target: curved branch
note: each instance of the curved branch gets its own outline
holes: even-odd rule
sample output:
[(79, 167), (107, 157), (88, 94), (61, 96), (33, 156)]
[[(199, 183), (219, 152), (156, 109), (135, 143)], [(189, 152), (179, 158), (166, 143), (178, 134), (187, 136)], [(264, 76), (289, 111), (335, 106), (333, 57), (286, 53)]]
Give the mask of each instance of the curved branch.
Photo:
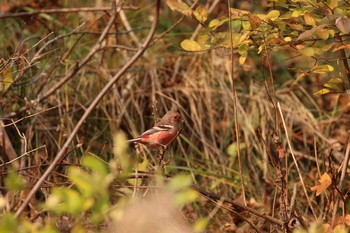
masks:
[[(131, 58), (129, 62), (122, 67), (119, 71), (106, 85), (96, 97), (87, 109), (81, 118), (65, 143), (57, 154), (55, 158), (51, 164), (33, 187), (24, 201), (18, 209), (15, 214), (17, 218), (23, 211), (31, 199), (49, 175), (54, 169), (57, 163), (63, 159), (69, 146), (73, 140), (78, 131), (88, 116), (101, 100), (108, 92), (113, 86), (132, 65), (140, 58), (147, 48), (153, 37), (157, 24), (159, 18), (160, 0), (157, 0), (156, 4), (155, 17), (153, 22), (149, 33), (145, 41), (137, 53)], [(116, 12), (115, 10), (112, 18), (115, 18)], [(112, 24), (114, 20), (111, 20), (108, 22)]]

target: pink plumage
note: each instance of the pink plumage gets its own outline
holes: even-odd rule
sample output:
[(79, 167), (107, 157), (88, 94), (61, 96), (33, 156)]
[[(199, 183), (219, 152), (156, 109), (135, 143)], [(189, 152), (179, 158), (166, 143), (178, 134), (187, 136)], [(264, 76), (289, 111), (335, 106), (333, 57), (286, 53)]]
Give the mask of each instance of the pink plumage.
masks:
[(181, 116), (178, 112), (174, 111), (168, 111), (163, 117), (163, 118), (150, 129), (146, 131), (136, 138), (134, 139), (128, 140), (128, 142), (134, 142), (143, 144), (149, 148), (167, 147), (175, 138), (178, 134), (181, 127), (180, 127), (182, 120)]

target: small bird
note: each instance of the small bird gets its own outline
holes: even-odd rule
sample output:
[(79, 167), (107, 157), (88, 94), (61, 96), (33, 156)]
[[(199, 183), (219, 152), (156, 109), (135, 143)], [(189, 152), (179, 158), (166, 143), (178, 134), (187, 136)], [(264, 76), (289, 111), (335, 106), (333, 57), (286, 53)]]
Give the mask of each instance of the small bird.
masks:
[(127, 141), (130, 142), (134, 142), (143, 144), (149, 148), (153, 148), (152, 149), (161, 147), (166, 148), (178, 135), (181, 128), (182, 118), (178, 112), (174, 111), (168, 111), (163, 117), (163, 118), (150, 129), (149, 129), (136, 138)]

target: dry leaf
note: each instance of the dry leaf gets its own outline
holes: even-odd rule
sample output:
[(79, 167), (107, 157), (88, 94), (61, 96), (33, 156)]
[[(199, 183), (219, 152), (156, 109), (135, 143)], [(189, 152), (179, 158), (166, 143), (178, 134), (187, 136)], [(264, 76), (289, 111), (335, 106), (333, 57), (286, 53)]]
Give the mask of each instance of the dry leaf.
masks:
[(316, 185), (312, 187), (311, 188), (312, 191), (316, 191), (316, 196), (317, 196), (329, 187), (332, 182), (331, 178), (330, 177), (327, 173), (324, 173), (319, 180), (320, 184), (321, 185)]

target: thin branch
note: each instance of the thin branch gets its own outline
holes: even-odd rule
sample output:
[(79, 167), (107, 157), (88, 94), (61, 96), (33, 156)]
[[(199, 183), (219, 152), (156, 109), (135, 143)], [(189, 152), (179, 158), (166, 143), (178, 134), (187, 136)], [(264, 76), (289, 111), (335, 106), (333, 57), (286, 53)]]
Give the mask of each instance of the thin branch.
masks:
[[(83, 125), (88, 116), (97, 105), (102, 99), (119, 80), (122, 76), (142, 55), (148, 47), (149, 44), (152, 39), (155, 32), (159, 17), (160, 1), (161, 0), (157, 0), (154, 20), (151, 27), (150, 31), (145, 41), (138, 52), (130, 59), (128, 63), (123, 66), (119, 71), (106, 85), (100, 92), (87, 109), (76, 125), (72, 132), (50, 165), (31, 190), (28, 195), (15, 214), (17, 218), (24, 210), (31, 199), (35, 194), (45, 180), (54, 169), (59, 161), (61, 161), (64, 157), (67, 150), (81, 126)], [(116, 10), (115, 1), (112, 0), (113, 15), (109, 21), (106, 27), (105, 33), (102, 34), (105, 35), (112, 26), (115, 19), (117, 11)], [(101, 46), (94, 46), (98, 48)]]
[(231, 61), (230, 65), (231, 71), (230, 69), (231, 79), (231, 90), (233, 94), (234, 117), (234, 122), (236, 138), (237, 150), (237, 154), (239, 170), (241, 185), (243, 201), (244, 204), (247, 205), (246, 200), (245, 193), (245, 189), (242, 171), (242, 166), (240, 150), (240, 141), (238, 123), (237, 102), (237, 94), (236, 90), (234, 77), (233, 75), (234, 71), (233, 66), (234, 68), (234, 59), (233, 44), (233, 40), (231, 22), (231, 21), (230, 0), (227, 0), (228, 11), (229, 19), (229, 29), (231, 46), (230, 47), (230, 61)]
[(314, 216), (315, 220), (317, 220), (317, 217), (311, 204), (310, 197), (309, 199), (308, 195), (304, 181), (295, 156), (294, 153), (289, 137), (286, 125), (284, 119), (281, 107), (279, 102), (277, 102), (277, 107), (279, 111), (281, 119), (285, 133), (288, 146), (294, 162), (296, 168), (302, 185), (303, 190), (307, 200), (309, 207), (310, 208), (312, 213)]
[[(335, 202), (333, 212), (332, 221), (332, 225), (334, 225), (336, 220), (336, 218), (340, 199), (341, 196), (344, 201), (344, 199), (341, 192), (343, 188), (345, 178), (349, 161), (350, 157), (350, 138), (349, 136), (344, 159), (344, 161), (343, 159), (341, 174), (339, 184), (337, 188), (339, 191), (340, 198), (339, 196), (338, 195)], [(346, 209), (345, 207), (344, 210)], [(345, 203), (344, 204), (345, 206)], [(344, 215), (345, 217), (345, 214)]]
[[(260, 212), (254, 209), (247, 206), (236, 201), (223, 200), (225, 201), (223, 202), (233, 206), (233, 208), (238, 208), (246, 211), (257, 216), (265, 219), (269, 221), (282, 227), (284, 224), (283, 222), (275, 218), (268, 215), (263, 212)], [(209, 193), (197, 187), (193, 187), (194, 189), (202, 195), (209, 198), (217, 200), (220, 200), (220, 197), (216, 196), (215, 194)]]
[[(111, 7), (98, 7), (100, 8), (92, 7), (82, 7), (80, 8), (68, 8), (48, 9), (34, 10), (30, 12), (27, 12), (11, 13), (5, 14), (0, 14), (0, 19), (11, 18), (21, 17), (26, 16), (31, 16), (39, 14), (45, 14), (64, 13), (84, 12), (109, 11), (113, 10), (112, 9)], [(131, 6), (123, 6), (122, 9), (125, 10), (137, 10), (138, 8), (139, 7)]]

